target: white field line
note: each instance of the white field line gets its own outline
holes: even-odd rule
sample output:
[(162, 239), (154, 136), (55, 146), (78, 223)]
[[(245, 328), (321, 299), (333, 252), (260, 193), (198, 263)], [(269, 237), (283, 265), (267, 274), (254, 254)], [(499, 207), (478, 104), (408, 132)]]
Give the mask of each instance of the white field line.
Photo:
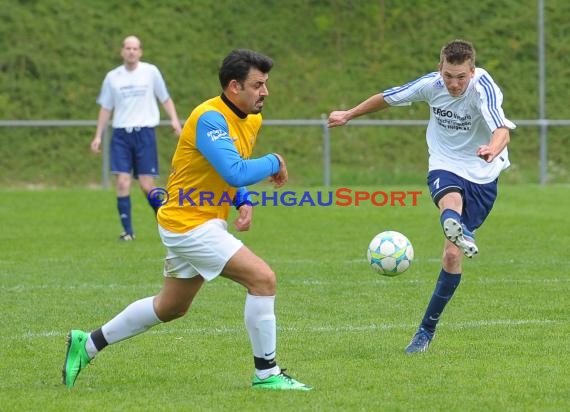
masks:
[[(305, 258), (303, 259), (271, 259), (270, 263), (288, 264), (293, 265), (298, 264), (317, 265), (323, 262), (319, 259), (313, 259)], [(518, 257), (511, 259), (486, 259), (485, 264), (523, 264), (526, 262), (522, 259)], [(366, 257), (336, 261), (333, 256), (331, 262), (339, 264), (357, 264), (366, 266)], [(416, 257), (413, 263), (441, 263), (441, 257), (421, 258)], [(564, 258), (557, 258), (553, 259), (548, 259), (548, 262), (568, 264), (569, 260)], [(475, 257), (474, 261), (478, 259)]]
[[(310, 280), (309, 279), (301, 281), (302, 284), (313, 285), (321, 285), (334, 284), (336, 285), (345, 283), (354, 285), (376, 283), (388, 283), (392, 282), (416, 284), (423, 283), (435, 283), (437, 277), (435, 274), (433, 277), (425, 276), (421, 279), (417, 278), (410, 278), (404, 279), (406, 275), (403, 275), (396, 280), (389, 277), (386, 277), (379, 275), (369, 277), (371, 278), (354, 281), (354, 279), (345, 282), (334, 280), (334, 281)], [(468, 282), (471, 284), (531, 284), (535, 285), (542, 284), (547, 284), (570, 283), (570, 277), (566, 278), (542, 278), (524, 279), (502, 278), (498, 279), (480, 278), (471, 278), (467, 275), (463, 277), (462, 282)]]
[[(323, 334), (354, 333), (369, 332), (387, 330), (412, 330), (417, 327), (417, 323), (411, 323), (407, 324), (401, 323), (396, 324), (384, 323), (386, 324), (354, 325), (327, 325), (303, 328), (291, 327), (278, 327), (279, 331), (291, 333), (299, 333), (310, 334), (319, 333)], [(501, 328), (509, 328), (529, 325), (543, 327), (570, 323), (558, 320), (540, 319), (521, 319), (515, 320), (511, 319), (486, 320), (454, 323), (441, 322), (441, 325), (455, 330), (498, 327)], [(177, 339), (182, 339), (184, 335), (223, 335), (240, 334), (245, 333), (245, 327), (233, 327), (193, 328), (175, 329), (162, 325), (158, 325), (146, 333), (157, 335), (168, 335), (172, 334), (177, 335)], [(19, 340), (32, 340), (40, 338), (61, 337), (66, 336), (69, 331), (55, 331), (36, 332), (29, 332), (19, 335), (5, 336), (4, 339)]]
[[(161, 279), (159, 276), (156, 283), (142, 283), (133, 285), (121, 284), (96, 284), (86, 283), (71, 285), (50, 284), (38, 285), (21, 284), (10, 286), (0, 285), (0, 291), (11, 292), (27, 292), (31, 290), (119, 290), (127, 289), (130, 290), (159, 290), (161, 286)], [(393, 282), (414, 284), (425, 283), (434, 283), (436, 277), (425, 276), (421, 278), (406, 278), (406, 274), (394, 279), (372, 274), (372, 275), (358, 279), (353, 278), (349, 278), (344, 281), (329, 281), (305, 279), (300, 281), (288, 279), (286, 275), (278, 276), (278, 282), (290, 284), (295, 283), (306, 285), (348, 284), (357, 285), (375, 283), (386, 283)], [(463, 281), (472, 284), (551, 284), (566, 283), (570, 282), (570, 276), (562, 278), (544, 278), (540, 277), (523, 279), (509, 278), (510, 277), (492, 279), (486, 278), (472, 278), (466, 275)], [(232, 283), (230, 287), (239, 287)]]

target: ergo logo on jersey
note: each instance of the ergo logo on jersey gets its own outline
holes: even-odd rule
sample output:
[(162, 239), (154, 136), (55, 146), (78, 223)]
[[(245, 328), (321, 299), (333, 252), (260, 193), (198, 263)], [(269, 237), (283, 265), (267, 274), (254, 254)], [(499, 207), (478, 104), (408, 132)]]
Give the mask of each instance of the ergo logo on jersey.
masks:
[(454, 113), (450, 110), (446, 110), (434, 107), (433, 106), (432, 110), (436, 116), (437, 115), (443, 117), (447, 117), (452, 118), (454, 117)]

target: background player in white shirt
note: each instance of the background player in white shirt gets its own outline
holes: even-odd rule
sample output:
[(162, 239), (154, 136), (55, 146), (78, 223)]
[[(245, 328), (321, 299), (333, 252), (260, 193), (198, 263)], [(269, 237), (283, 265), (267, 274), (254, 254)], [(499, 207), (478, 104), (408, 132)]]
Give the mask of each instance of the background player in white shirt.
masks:
[(487, 71), (475, 66), (476, 51), (470, 42), (455, 39), (443, 47), (440, 54), (439, 70), (425, 75), (402, 86), (391, 88), (370, 97), (350, 110), (330, 112), (328, 127), (342, 126), (355, 117), (385, 109), (391, 106), (407, 105), (420, 100), (429, 104), (430, 118), (426, 133), (429, 155), (428, 184), (433, 201), (440, 210), (440, 221), (446, 238), (441, 271), (434, 291), (420, 326), (406, 349), (407, 353), (424, 352), (428, 348), (443, 310), (453, 295), (461, 279), (463, 255), (471, 257), (479, 252), (474, 239), (474, 232), (483, 222), (490, 212), (496, 198), (498, 177), (501, 171), (509, 166), (507, 146), (510, 140), (510, 129), (517, 127), (505, 117), (502, 107), (502, 93)]
[[(103, 132), (113, 112), (112, 124), (113, 132), (110, 148), (111, 172), (116, 175), (117, 206), (123, 230), (118, 239), (128, 241), (134, 239), (131, 215), (131, 201), (130, 197), (131, 175), (138, 179), (141, 190), (147, 195), (155, 188), (155, 179), (159, 173), (158, 156), (155, 132), (155, 127), (160, 123), (160, 114), (157, 99), (161, 102), (171, 121), (171, 125), (176, 135), (180, 135), (181, 127), (173, 101), (169, 95), (165, 82), (159, 69), (154, 65), (140, 61), (142, 54), (142, 44), (136, 36), (128, 36), (123, 41), (121, 53), (123, 64), (108, 72), (103, 82), (100, 94), (97, 101), (101, 106), (98, 117), (96, 132), (91, 144), (91, 150), (96, 153), (100, 152)], [(159, 205), (148, 202), (157, 212)]]

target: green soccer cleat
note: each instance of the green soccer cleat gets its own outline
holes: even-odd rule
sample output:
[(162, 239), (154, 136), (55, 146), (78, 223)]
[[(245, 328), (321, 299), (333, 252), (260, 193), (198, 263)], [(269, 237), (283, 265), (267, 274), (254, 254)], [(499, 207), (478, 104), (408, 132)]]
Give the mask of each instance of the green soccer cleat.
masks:
[(85, 347), (89, 334), (79, 330), (72, 330), (67, 337), (67, 349), (65, 361), (62, 371), (63, 384), (69, 388), (73, 387), (78, 376), (81, 370), (89, 364), (91, 359), (87, 353)]
[(284, 373), (286, 369), (282, 369), (278, 375), (273, 375), (265, 379), (261, 379), (254, 375), (252, 386), (254, 388), (266, 389), (279, 390), (292, 390), (309, 391), (313, 388), (296, 380), (290, 376)]

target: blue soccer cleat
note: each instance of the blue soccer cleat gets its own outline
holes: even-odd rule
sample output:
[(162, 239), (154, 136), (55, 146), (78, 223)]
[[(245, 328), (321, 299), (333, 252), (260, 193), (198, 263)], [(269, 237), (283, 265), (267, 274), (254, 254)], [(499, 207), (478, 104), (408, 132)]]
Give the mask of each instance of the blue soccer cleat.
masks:
[(409, 345), (406, 347), (405, 352), (409, 354), (425, 352), (428, 348), (431, 341), (434, 335), (422, 327), (421, 326), (413, 337)]
[(469, 231), (458, 220), (451, 218), (446, 218), (443, 223), (443, 228), (446, 238), (453, 243), (459, 248), (461, 249), (466, 257), (471, 258), (478, 253), (478, 248), (475, 243), (474, 234)]

